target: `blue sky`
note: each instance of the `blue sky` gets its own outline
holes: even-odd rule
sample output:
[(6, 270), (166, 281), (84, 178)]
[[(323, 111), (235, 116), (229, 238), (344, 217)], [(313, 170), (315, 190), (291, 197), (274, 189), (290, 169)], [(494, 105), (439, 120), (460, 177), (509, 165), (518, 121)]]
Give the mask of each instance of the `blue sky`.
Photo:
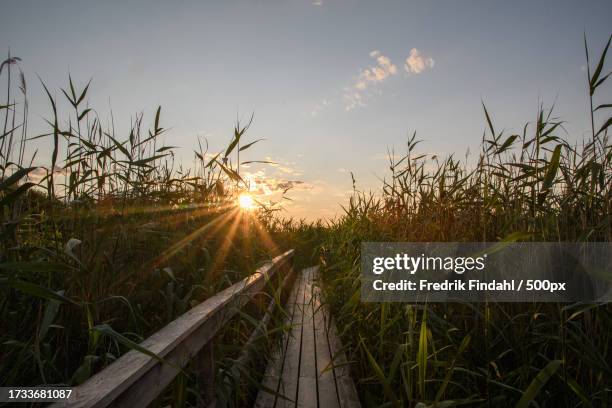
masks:
[[(36, 73), (53, 89), (67, 86), (68, 72), (81, 85), (93, 77), (89, 102), (104, 116), (112, 109), (118, 132), (127, 138), (130, 116), (143, 110), (149, 119), (158, 105), (162, 105), (162, 125), (171, 128), (165, 139), (168, 144), (180, 146), (179, 157), (189, 164), (197, 135), (205, 135), (214, 149), (221, 149), (229, 141), (237, 114), (245, 119), (256, 113), (249, 137), (267, 139), (250, 150), (245, 159), (272, 159), (280, 165), (245, 168), (256, 180), (304, 181), (291, 195), (295, 201), (286, 204), (289, 215), (312, 218), (337, 214), (351, 186), (349, 171), (354, 171), (360, 189), (376, 189), (387, 168), (384, 156), (388, 146), (402, 146), (408, 133), (416, 132), (424, 142), (421, 150), (443, 155), (476, 149), (485, 126), (480, 99), (485, 101), (497, 127), (513, 131), (534, 118), (539, 100), (546, 105), (556, 103), (556, 114), (567, 121), (568, 139), (580, 140), (588, 129), (586, 78), (582, 34), (586, 30), (594, 55), (600, 51), (611, 32), (612, 1), (419, 1), (251, 1), (132, 2), (4, 1), (0, 7), (0, 50), (18, 55), (29, 82), (33, 132), (50, 113), (36, 78)], [(602, 90), (602, 99), (610, 101), (610, 87)]]

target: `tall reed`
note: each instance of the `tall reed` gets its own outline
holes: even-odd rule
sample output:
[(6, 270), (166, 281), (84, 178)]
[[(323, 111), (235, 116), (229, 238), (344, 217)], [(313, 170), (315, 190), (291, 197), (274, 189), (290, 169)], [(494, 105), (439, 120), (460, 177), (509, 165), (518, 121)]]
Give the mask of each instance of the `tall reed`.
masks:
[[(1, 77), (7, 81), (7, 100), (0, 107), (4, 130), (0, 138), (0, 345), (0, 385), (80, 384), (97, 371), (111, 363), (124, 352), (207, 297), (252, 272), (259, 264), (282, 250), (261, 239), (269, 213), (259, 212), (247, 215), (235, 207), (235, 196), (248, 187), (238, 171), (238, 152), (244, 152), (257, 142), (247, 141), (248, 125), (235, 124), (228, 146), (217, 153), (210, 153), (207, 140), (199, 139), (190, 166), (184, 166), (176, 160), (175, 147), (162, 143), (166, 130), (161, 123), (162, 110), (158, 107), (148, 127), (143, 114), (136, 114), (126, 133), (119, 133), (111, 120), (105, 121), (88, 102), (89, 82), (79, 87), (71, 77), (58, 98), (41, 82), (50, 110), (47, 133), (32, 136), (28, 129), (28, 101), (25, 78), (19, 67), (20, 59), (10, 55), (2, 64)], [(44, 155), (34, 151), (33, 140), (39, 145), (50, 144)], [(182, 395), (190, 382), (176, 384)], [(241, 333), (240, 329), (232, 326), (228, 331)], [(19, 92), (14, 91), (16, 78)]]
[(362, 399), (366, 406), (453, 406), (467, 404), (478, 406), (526, 406), (537, 401), (538, 406), (609, 406), (611, 399), (612, 308), (608, 305), (578, 303), (574, 304), (381, 304), (360, 302), (360, 242), (365, 241), (451, 242), (482, 241), (611, 241), (612, 237), (612, 146), (607, 132), (612, 119), (597, 117), (612, 105), (605, 103), (593, 108), (593, 99), (608, 76), (602, 74), (609, 40), (595, 67), (588, 75), (588, 89), (591, 100), (592, 132), (587, 140), (572, 144), (564, 137), (563, 122), (554, 116), (552, 109), (539, 108), (535, 122), (525, 124), (521, 133), (507, 135), (497, 130), (490, 114), (483, 103), (486, 131), (476, 160), (461, 160), (451, 156), (445, 159), (417, 153), (417, 135), (409, 136), (402, 157), (389, 156), (390, 176), (384, 180), (379, 194), (365, 193), (355, 189), (343, 215), (331, 225), (321, 250), (327, 299), (340, 323)]

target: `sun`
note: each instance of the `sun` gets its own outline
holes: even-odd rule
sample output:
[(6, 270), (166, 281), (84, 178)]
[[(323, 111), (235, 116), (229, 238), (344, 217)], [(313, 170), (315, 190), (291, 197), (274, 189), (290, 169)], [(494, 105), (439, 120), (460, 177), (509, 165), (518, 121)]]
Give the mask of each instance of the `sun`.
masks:
[(241, 209), (246, 210), (251, 210), (255, 208), (255, 202), (253, 198), (250, 194), (246, 193), (242, 193), (238, 198), (238, 204)]

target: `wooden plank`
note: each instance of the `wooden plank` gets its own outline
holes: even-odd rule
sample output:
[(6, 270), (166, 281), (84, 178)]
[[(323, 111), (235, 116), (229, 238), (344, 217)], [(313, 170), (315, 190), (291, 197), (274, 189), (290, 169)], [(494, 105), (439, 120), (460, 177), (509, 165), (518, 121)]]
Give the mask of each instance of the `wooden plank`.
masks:
[(297, 401), (297, 406), (303, 408), (314, 408), (318, 407), (317, 377), (314, 318), (313, 311), (313, 277), (315, 268), (308, 268), (303, 271), (304, 277), (304, 299), (301, 306), (303, 310), (302, 341), (301, 349), (299, 377)]
[(302, 329), (304, 317), (303, 312), (303, 303), (305, 295), (305, 277), (302, 271), (296, 280), (296, 284), (299, 284), (294, 305), (294, 311), (292, 319), (292, 327), (289, 333), (288, 341), (286, 346), (281, 379), (279, 386), (278, 393), (283, 395), (290, 400), (277, 398), (275, 407), (280, 408), (284, 408), (295, 407), (295, 403), (297, 394), (297, 386), (299, 377), (302, 334)]
[[(331, 408), (342, 407), (361, 407), (357, 394), (335, 325), (324, 302), (317, 280), (318, 268), (309, 268), (300, 272), (294, 285), (295, 296), (292, 305), (286, 307), (293, 307), (292, 326), (283, 352), (277, 352), (268, 366), (267, 372), (272, 371), (276, 373), (276, 379), (280, 375), (278, 392), (289, 396), (296, 401), (288, 401), (278, 398), (267, 398), (261, 390), (256, 403), (256, 407), (298, 407), (302, 408), (319, 407)], [(277, 363), (283, 358), (282, 364)]]
[(162, 364), (157, 359), (133, 350), (128, 352), (112, 364), (75, 389), (71, 401), (54, 404), (54, 406), (81, 407), (145, 407), (156, 398), (181, 370), (215, 335), (253, 296), (264, 288), (266, 280), (273, 276), (280, 268), (288, 264), (294, 253), (294, 249), (274, 258), (272, 262), (260, 268), (252, 275), (213, 296), (184, 314), (141, 343), (141, 345), (164, 359), (171, 364)]
[(333, 367), (327, 335), (327, 320), (328, 318), (326, 306), (321, 302), (321, 291), (316, 278), (317, 269), (315, 272), (313, 290), (313, 308), (315, 327), (316, 364), (318, 376), (317, 379), (318, 401), (320, 407), (328, 407), (333, 408), (340, 407)]
[[(262, 383), (267, 388), (278, 394), (283, 367), (286, 349), (291, 333), (291, 329), (284, 334), (280, 347), (273, 350), (272, 355), (266, 369)], [(290, 324), (293, 320), (296, 298), (298, 294), (300, 285), (301, 274), (298, 274), (293, 285), (291, 292), (287, 299), (287, 304), (285, 310), (287, 314), (287, 318), (284, 323)], [(272, 407), (276, 404), (277, 396), (262, 389), (258, 394), (255, 404), (255, 407), (265, 408)]]

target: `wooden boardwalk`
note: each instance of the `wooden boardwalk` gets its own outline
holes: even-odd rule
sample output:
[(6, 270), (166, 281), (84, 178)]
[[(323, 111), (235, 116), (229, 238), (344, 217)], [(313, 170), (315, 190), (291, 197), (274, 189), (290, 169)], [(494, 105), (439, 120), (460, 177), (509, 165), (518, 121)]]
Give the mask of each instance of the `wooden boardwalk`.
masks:
[(263, 385), (276, 394), (261, 390), (256, 401), (256, 407), (331, 407), (360, 407), (354, 383), (351, 379), (347, 363), (336, 328), (327, 308), (321, 303), (321, 293), (316, 280), (318, 267), (312, 267), (304, 270), (298, 274), (288, 301), (286, 309), (291, 326), (280, 347), (271, 358), (264, 377)]
[(263, 383), (273, 393), (260, 392), (256, 401), (257, 407), (360, 407), (359, 402), (335, 325), (322, 301), (316, 278), (318, 268), (308, 268), (294, 276), (293, 262), (295, 250), (288, 250), (262, 266), (250, 275), (212, 296), (174, 320), (139, 344), (147, 353), (133, 349), (74, 389), (69, 400), (57, 402), (52, 407), (97, 408), (112, 407), (143, 408), (155, 403), (184, 368), (191, 367), (199, 391), (196, 403), (197, 407), (214, 407), (216, 403), (215, 383), (218, 376), (218, 370), (215, 365), (214, 347), (215, 337), (243, 308), (265, 293), (269, 297), (270, 288), (275, 291), (261, 320), (250, 336), (237, 360), (244, 364), (252, 359), (253, 345), (266, 329), (277, 305), (276, 296), (290, 289), (291, 281), (295, 281), (287, 299), (287, 309), (291, 329), (284, 336), (281, 347), (271, 356)]

